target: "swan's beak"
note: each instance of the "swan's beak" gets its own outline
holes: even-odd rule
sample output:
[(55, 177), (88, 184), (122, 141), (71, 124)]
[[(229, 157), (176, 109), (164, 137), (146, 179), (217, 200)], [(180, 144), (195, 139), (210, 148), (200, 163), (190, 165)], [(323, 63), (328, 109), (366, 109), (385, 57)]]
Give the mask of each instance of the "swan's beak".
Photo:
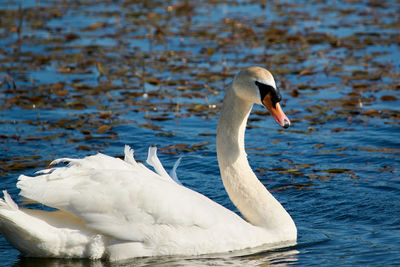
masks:
[(267, 95), (262, 101), (264, 105), (268, 110), (277, 123), (284, 128), (288, 128), (290, 125), (290, 121), (286, 115), (283, 111), (279, 103), (280, 102), (273, 104), (269, 95)]

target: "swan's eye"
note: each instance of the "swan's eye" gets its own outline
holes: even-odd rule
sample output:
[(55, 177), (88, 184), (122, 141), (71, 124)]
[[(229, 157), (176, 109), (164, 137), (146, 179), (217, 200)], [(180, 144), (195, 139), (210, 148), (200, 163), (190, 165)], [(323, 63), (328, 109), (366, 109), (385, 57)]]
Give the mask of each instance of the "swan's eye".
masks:
[(263, 101), (263, 100), (267, 94), (270, 94), (271, 98), (271, 100), (274, 106), (279, 102), (281, 101), (281, 96), (279, 90), (274, 88), (275, 87), (256, 81), (255, 82), (260, 92), (261, 100), (262, 103)]

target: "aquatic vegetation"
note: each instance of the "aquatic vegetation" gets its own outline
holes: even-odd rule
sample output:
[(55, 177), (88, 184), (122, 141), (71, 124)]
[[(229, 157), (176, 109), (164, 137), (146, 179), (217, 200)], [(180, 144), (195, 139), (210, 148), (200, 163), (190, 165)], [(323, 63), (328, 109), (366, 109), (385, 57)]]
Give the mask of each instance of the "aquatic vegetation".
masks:
[[(215, 160), (215, 128), (224, 88), (242, 66), (259, 65), (269, 68), (274, 75), (283, 96), (283, 105), (294, 126), (286, 130), (275, 129), (272, 135), (265, 136), (269, 113), (259, 108), (254, 110), (248, 125), (248, 135), (258, 136), (248, 143), (247, 153), (259, 177), (272, 191), (291, 190), (294, 195), (315, 190), (334, 182), (355, 185), (379, 181), (398, 181), (399, 174), (400, 92), (400, 16), (400, 4), (396, 1), (340, 1), (329, 4), (322, 0), (308, 1), (174, 1), (86, 0), (78, 1), (6, 1), (0, 7), (0, 175), (4, 181), (14, 181), (17, 174), (45, 167), (54, 158), (71, 155), (78, 157), (100, 151), (115, 155), (126, 142), (142, 152), (151, 144), (158, 144), (161, 157), (165, 156), (166, 165), (171, 167), (178, 156), (184, 156), (181, 168), (193, 169), (192, 157), (201, 158), (201, 163), (195, 167), (206, 169), (205, 174), (217, 175), (218, 169), (208, 169), (210, 161)], [(210, 190), (211, 197), (223, 202), (224, 198), (207, 185), (208, 180), (199, 173), (182, 181), (187, 185)], [(205, 180), (194, 180), (197, 174)]]
[[(397, 16), (383, 20), (381, 15), (394, 12), (387, 9), (390, 4), (369, 3), (360, 9), (356, 2), (352, 4), (327, 6), (317, 0), (312, 16), (307, 8), (300, 8), (298, 3), (241, 3), (255, 16), (242, 16), (240, 7), (231, 2), (211, 1), (196, 3), (149, 2), (143, 3), (124, 1), (114, 5), (106, 1), (81, 1), (77, 2), (52, 2), (25, 7), (16, 5), (12, 8), (2, 10), (1, 32), (2, 42), (0, 57), (1, 91), (0, 108), (4, 110), (37, 111), (37, 120), (17, 122), (30, 125), (38, 137), (2, 133), (2, 142), (23, 142), (60, 139), (75, 144), (77, 150), (97, 150), (120, 138), (118, 133), (113, 126), (132, 122), (121, 119), (121, 115), (136, 111), (142, 118), (136, 125), (151, 130), (160, 136), (174, 136), (173, 130), (166, 128), (162, 122), (196, 115), (203, 119), (216, 119), (220, 105), (221, 91), (240, 66), (258, 64), (269, 67), (277, 76), (294, 121), (298, 126), (288, 131), (294, 134), (319, 135), (319, 131), (328, 127), (330, 132), (340, 138), (340, 133), (359, 130), (351, 126), (374, 124), (378, 121), (396, 125), (400, 118), (399, 110), (391, 107), (399, 99), (399, 67), (391, 54), (391, 47), (399, 45)], [(40, 118), (41, 110), (72, 110), (70, 114), (61, 118)], [(251, 119), (249, 127), (254, 128), (267, 113), (256, 110), (257, 117)], [(91, 138), (104, 139), (103, 145), (86, 143)], [(2, 126), (15, 123), (2, 116)], [(3, 168), (3, 174), (13, 171), (12, 164)], [(330, 150), (319, 150), (318, 154), (335, 153)], [(216, 14), (226, 8), (225, 14)], [(349, 127), (338, 121), (347, 121)], [(74, 138), (68, 137), (74, 131)], [(19, 165), (14, 171), (21, 170)]]

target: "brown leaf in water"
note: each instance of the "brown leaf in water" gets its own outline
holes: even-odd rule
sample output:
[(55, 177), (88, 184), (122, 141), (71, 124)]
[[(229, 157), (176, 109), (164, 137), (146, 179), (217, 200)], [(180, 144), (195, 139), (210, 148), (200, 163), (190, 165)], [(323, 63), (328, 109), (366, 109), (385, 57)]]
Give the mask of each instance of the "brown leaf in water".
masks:
[(157, 85), (161, 84), (161, 82), (158, 78), (154, 77), (148, 77), (150, 78), (146, 78), (145, 81), (146, 82), (152, 85)]
[(154, 124), (147, 122), (149, 123), (140, 124), (139, 126), (144, 128), (151, 129), (157, 131), (161, 131), (161, 127), (158, 126)]
[(208, 105), (202, 104), (194, 104), (190, 106), (187, 110), (190, 112), (203, 112), (208, 110), (209, 109)]
[(286, 174), (290, 173), (289, 174), (299, 175), (302, 173), (296, 168), (292, 168), (294, 169), (290, 169), (279, 171), (279, 174)]
[(61, 91), (56, 91), (55, 95), (59, 97), (65, 96), (69, 94), (70, 93), (66, 90), (59, 90)]
[(323, 147), (325, 145), (323, 144), (316, 144), (311, 147), (314, 149), (318, 149)]
[(349, 169), (333, 168), (329, 168), (331, 169), (322, 170), (323, 172), (334, 173), (345, 173), (349, 172)]
[(100, 113), (99, 116), (101, 119), (109, 119), (110, 118), (112, 113), (110, 112), (102, 112), (104, 113)]
[(42, 161), (28, 162), (12, 162), (3, 166), (3, 169), (7, 171), (20, 171), (33, 168), (43, 167), (45, 166), (47, 162), (44, 160), (40, 160)]
[(178, 154), (179, 151), (184, 151), (189, 149), (189, 145), (188, 144), (180, 143), (182, 144), (177, 144), (171, 145), (164, 147), (160, 147), (159, 150), (161, 152), (169, 154)]
[(303, 76), (315, 74), (314, 73), (312, 70), (309, 69), (306, 69), (302, 70), (299, 74), (299, 76)]
[(50, 89), (53, 90), (60, 90), (64, 89), (65, 85), (65, 83), (61, 82), (57, 83), (55, 83), (50, 86)]
[(64, 36), (67, 41), (72, 41), (78, 39), (79, 39), (79, 35), (75, 33), (68, 33)]
[(86, 145), (81, 145), (77, 147), (77, 151), (78, 150), (88, 151), (92, 149), (92, 148)]
[(74, 109), (81, 110), (87, 108), (87, 105), (81, 102), (70, 102), (66, 104), (68, 105), (66, 106), (68, 106)]
[(365, 113), (362, 113), (366, 116), (370, 116), (372, 117), (376, 116), (380, 116), (381, 112), (380, 112), (376, 110), (370, 109), (372, 110), (367, 110), (363, 112)]
[(298, 97), (300, 92), (298, 89), (293, 89), (291, 92), (291, 96), (294, 97)]
[(96, 68), (100, 75), (104, 75), (105, 70), (101, 63), (100, 62), (96, 62)]
[(359, 179), (359, 176), (355, 175), (357, 174), (351, 173), (349, 175), (351, 179)]
[(340, 152), (348, 150), (344, 147), (341, 147), (343, 148), (339, 148), (330, 150), (322, 150), (317, 153), (319, 154), (333, 153)]
[(108, 24), (104, 22), (97, 22), (90, 24), (90, 25), (83, 29), (83, 31), (92, 31), (96, 30), (100, 28), (103, 28)]
[(154, 134), (157, 136), (169, 137), (173, 137), (175, 136), (173, 132), (169, 131), (165, 132), (158, 132)]
[(216, 136), (216, 133), (199, 133), (200, 136)]
[(353, 99), (348, 99), (343, 101), (342, 104), (345, 107), (350, 107), (359, 106), (360, 104), (360, 100), (356, 98), (351, 98)]
[(109, 131), (111, 128), (111, 126), (107, 125), (103, 125), (99, 127), (96, 131), (98, 133), (103, 133)]
[(349, 131), (353, 131), (356, 129), (352, 128), (334, 128), (329, 131), (334, 132)]
[(268, 170), (269, 171), (276, 171), (280, 172), (282, 171), (286, 171), (287, 169), (282, 167), (278, 167), (278, 168), (267, 169), (259, 168), (258, 171), (260, 172), (264, 172)]
[(364, 89), (369, 87), (369, 84), (367, 83), (354, 83), (353, 86), (354, 89)]
[(381, 97), (381, 100), (384, 101), (396, 101), (397, 99), (395, 96), (391, 95), (385, 95)]
[(171, 119), (170, 117), (160, 116), (148, 116), (150, 117), (145, 117), (153, 121), (164, 121), (171, 120)]
[(332, 178), (332, 176), (328, 175), (317, 175), (317, 179), (322, 182), (326, 181), (330, 181)]
[(210, 144), (209, 142), (204, 142), (200, 143), (192, 145), (192, 148), (195, 150), (199, 150), (206, 149), (206, 146)]
[(63, 73), (70, 73), (71, 72), (71, 68), (67, 67), (66, 68), (62, 68), (58, 69), (58, 71), (56, 72)]

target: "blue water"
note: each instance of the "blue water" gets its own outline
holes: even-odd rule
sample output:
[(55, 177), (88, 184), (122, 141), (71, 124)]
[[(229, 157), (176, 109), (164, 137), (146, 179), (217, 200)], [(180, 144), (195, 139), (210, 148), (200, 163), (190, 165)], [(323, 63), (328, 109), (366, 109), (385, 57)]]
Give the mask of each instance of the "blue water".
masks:
[[(146, 160), (148, 146), (155, 144), (159, 147), (159, 157), (168, 171), (179, 157), (183, 157), (177, 173), (182, 183), (235, 211), (220, 181), (215, 149), (215, 131), (224, 88), (241, 66), (260, 65), (270, 68), (282, 92), (284, 109), (292, 121), (292, 128), (281, 130), (261, 107), (255, 107), (246, 134), (246, 144), (249, 161), (258, 177), (291, 214), (298, 228), (298, 244), (293, 247), (194, 257), (164, 257), (137, 259), (117, 266), (204, 266), (208, 265), (255, 266), (271, 264), (309, 266), (377, 266), (400, 265), (400, 104), (400, 63), (399, 22), (400, 4), (394, 0), (375, 4), (367, 1), (337, 1), (330, 5), (320, 1), (275, 1), (264, 5), (253, 1), (195, 3), (192, 10), (177, 11), (180, 2), (137, 4), (121, 1), (89, 1), (85, 4), (53, 1), (22, 1), (23, 22), (20, 37), (15, 29), (19, 22), (19, 1), (6, 0), (0, 3), (1, 16), (0, 33), (0, 183), (16, 200), (18, 192), (15, 185), (19, 174), (31, 175), (57, 157), (79, 157), (100, 152), (115, 156), (122, 156), (124, 143), (134, 147), (136, 159)], [(22, 257), (0, 236), (0, 266), (110, 266), (100, 261), (34, 259)], [(97, 131), (103, 124), (112, 126), (108, 132)], [(68, 90), (68, 95), (56, 95), (57, 90)], [(14, 79), (15, 89), (6, 74)], [(62, 83), (62, 89), (57, 89), (56, 83)], [(73, 32), (78, 36), (64, 37)], [(282, 31), (276, 35), (274, 28)]]

